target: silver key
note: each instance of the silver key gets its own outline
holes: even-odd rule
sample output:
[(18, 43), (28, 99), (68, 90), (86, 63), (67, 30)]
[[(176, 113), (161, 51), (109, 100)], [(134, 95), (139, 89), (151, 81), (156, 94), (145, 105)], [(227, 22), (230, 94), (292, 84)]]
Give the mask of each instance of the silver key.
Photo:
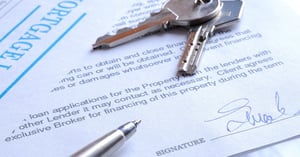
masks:
[(188, 40), (182, 56), (178, 65), (178, 67), (177, 76), (181, 76), (192, 75), (194, 74), (200, 61), (203, 54), (203, 49), (209, 37), (212, 36), (214, 31), (231, 25), (240, 19), (242, 11), (243, 6), (243, 2), (239, 0), (235, 0), (237, 1), (223, 1), (223, 4), (222, 9), (218, 16), (217, 16), (213, 19), (202, 25), (191, 29), (188, 36)]
[(119, 30), (116, 35), (106, 35), (97, 39), (95, 44), (93, 45), (93, 49), (114, 47), (134, 39), (145, 35), (163, 30), (166, 30), (172, 27), (179, 26), (185, 26), (198, 25), (202, 23), (206, 22), (212, 19), (218, 15), (221, 10), (221, 4), (220, 0), (169, 0), (158, 13), (151, 14), (150, 18), (145, 21), (141, 23), (135, 28), (127, 28)]

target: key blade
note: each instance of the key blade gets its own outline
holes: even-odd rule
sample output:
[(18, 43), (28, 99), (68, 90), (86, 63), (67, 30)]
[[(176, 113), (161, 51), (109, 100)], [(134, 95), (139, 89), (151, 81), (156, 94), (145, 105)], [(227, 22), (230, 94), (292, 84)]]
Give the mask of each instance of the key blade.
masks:
[(209, 37), (213, 35), (214, 30), (217, 29), (223, 28), (231, 25), (240, 19), (243, 6), (243, 2), (241, 1), (224, 1), (223, 3), (221, 12), (215, 18), (210, 21), (205, 23), (197, 29), (192, 29), (188, 37), (188, 40), (182, 56), (178, 65), (178, 70), (177, 74), (178, 78), (180, 76), (193, 75), (195, 72), (199, 63), (204, 52), (203, 51), (205, 44)]
[(235, 0), (237, 1), (223, 1), (223, 6), (221, 12), (216, 18), (211, 21), (208, 22), (208, 24), (212, 25), (216, 25), (215, 26), (216, 29), (220, 29), (231, 26), (232, 25), (238, 21), (241, 17), (242, 16), (243, 8), (244, 4), (243, 1)]
[(184, 50), (184, 52), (182, 56), (178, 65), (177, 77), (178, 76), (189, 76), (194, 74), (200, 61), (204, 51), (203, 50), (206, 43), (210, 35), (214, 30), (215, 26), (199, 26), (201, 27), (197, 27), (197, 29), (191, 29), (188, 36), (187, 44)]
[(174, 20), (178, 17), (170, 12), (160, 12), (153, 15), (145, 21), (141, 23), (135, 28), (125, 28), (120, 30), (114, 35), (106, 35), (102, 37), (99, 37), (93, 45), (93, 50), (97, 49), (114, 47), (122, 44), (137, 38), (140, 37), (156, 32), (166, 29), (168, 29), (168, 25), (169, 21)]

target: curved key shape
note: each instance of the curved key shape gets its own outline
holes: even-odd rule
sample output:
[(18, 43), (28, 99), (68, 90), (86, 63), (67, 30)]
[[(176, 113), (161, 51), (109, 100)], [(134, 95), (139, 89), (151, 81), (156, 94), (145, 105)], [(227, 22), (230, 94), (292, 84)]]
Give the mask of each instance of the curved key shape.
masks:
[(160, 11), (162, 12), (166, 12), (164, 11), (171, 12), (178, 17), (174, 20), (170, 21), (170, 24), (174, 26), (185, 26), (198, 25), (208, 21), (217, 16), (220, 12), (222, 8), (222, 2), (219, 1), (221, 0), (206, 0), (206, 3), (199, 4), (195, 4), (195, 0), (170, 0), (164, 5), (162, 10)]

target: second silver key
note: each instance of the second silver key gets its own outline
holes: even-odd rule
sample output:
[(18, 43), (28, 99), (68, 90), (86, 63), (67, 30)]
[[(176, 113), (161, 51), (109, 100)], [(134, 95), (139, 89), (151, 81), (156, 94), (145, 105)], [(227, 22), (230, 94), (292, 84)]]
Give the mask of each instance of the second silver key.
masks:
[(203, 54), (203, 50), (206, 43), (206, 42), (210, 36), (212, 36), (214, 31), (231, 25), (240, 19), (243, 7), (243, 2), (239, 0), (234, 0), (236, 1), (224, 1), (223, 4), (220, 14), (213, 19), (204, 24), (197, 27), (192, 28), (189, 33), (188, 38), (188, 40), (182, 56), (178, 65), (177, 77), (178, 76), (180, 76), (193, 75), (195, 72)]

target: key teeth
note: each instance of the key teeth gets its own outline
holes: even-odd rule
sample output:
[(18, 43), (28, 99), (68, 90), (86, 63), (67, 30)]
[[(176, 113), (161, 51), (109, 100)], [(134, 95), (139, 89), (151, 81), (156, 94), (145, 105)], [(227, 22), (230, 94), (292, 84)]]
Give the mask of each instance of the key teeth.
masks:
[(127, 27), (125, 28), (119, 29), (116, 34), (118, 34), (128, 31), (132, 30), (134, 28)]
[(133, 28), (127, 27), (125, 28), (124, 28), (117, 30), (118, 31), (114, 34), (113, 35), (107, 34), (98, 38), (97, 41), (104, 40), (111, 37), (116, 36), (114, 35), (119, 34), (130, 30)]
[(91, 46), (93, 46), (93, 50), (99, 49), (108, 48), (108, 47), (103, 41), (108, 38), (112, 36), (110, 35), (105, 35), (100, 37), (96, 40), (96, 42)]
[(105, 40), (114, 36), (117, 34), (119, 34), (130, 30), (133, 28), (126, 27), (128, 28), (123, 28), (118, 30), (114, 35), (107, 34), (103, 36), (102, 36), (97, 39), (95, 44), (93, 44), (93, 50), (100, 49), (106, 49), (111, 47), (108, 44), (110, 43), (106, 43)]
[(102, 49), (106, 47), (103, 45), (93, 44), (93, 50)]
[(98, 49), (104, 49), (112, 47), (114, 47), (109, 44), (111, 43), (104, 41), (110, 38), (115, 36), (115, 35), (123, 33), (129, 31), (138, 27), (138, 26), (148, 22), (148, 20), (145, 21), (141, 21), (143, 22), (138, 23), (138, 25), (134, 27), (127, 27), (120, 29), (114, 34), (113, 35), (107, 34), (103, 36), (102, 36), (97, 39), (95, 44), (93, 44), (93, 50)]
[(102, 36), (97, 39), (97, 42), (103, 40), (112, 36), (113, 35), (107, 35), (109, 34)]
[[(169, 24), (168, 20), (173, 19), (175, 18), (173, 14), (169, 12), (165, 12), (163, 15), (161, 11), (160, 12), (152, 14), (150, 17), (145, 20), (140, 22), (135, 26), (131, 27), (127, 27), (117, 30), (115, 34), (112, 35), (108, 34), (98, 38), (93, 46), (93, 50), (98, 49), (114, 47), (139, 37), (145, 36), (154, 32), (169, 29)], [(160, 15), (157, 18), (156, 15)]]
[(101, 42), (101, 39), (103, 41), (108, 38), (115, 36), (117, 34), (118, 34), (131, 30), (132, 28), (127, 27), (125, 28), (119, 29), (116, 33), (112, 35), (108, 34), (105, 35), (98, 38), (97, 41), (100, 42)]

